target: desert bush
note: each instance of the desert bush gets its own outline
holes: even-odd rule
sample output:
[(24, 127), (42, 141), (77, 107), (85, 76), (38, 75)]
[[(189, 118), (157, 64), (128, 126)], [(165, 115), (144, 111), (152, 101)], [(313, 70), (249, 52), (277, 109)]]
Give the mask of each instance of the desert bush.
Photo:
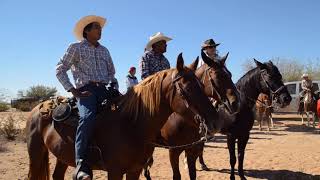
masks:
[(22, 102), (17, 102), (13, 107), (19, 110), (24, 111), (30, 111), (40, 102), (36, 101), (20, 101)]
[(2, 102), (0, 102), (0, 112), (6, 111), (10, 108), (9, 107), (6, 103)]
[(10, 116), (1, 119), (0, 125), (0, 129), (1, 131), (8, 140), (15, 140), (20, 131), (17, 125), (18, 123), (18, 121), (11, 116), (13, 115), (8, 115)]

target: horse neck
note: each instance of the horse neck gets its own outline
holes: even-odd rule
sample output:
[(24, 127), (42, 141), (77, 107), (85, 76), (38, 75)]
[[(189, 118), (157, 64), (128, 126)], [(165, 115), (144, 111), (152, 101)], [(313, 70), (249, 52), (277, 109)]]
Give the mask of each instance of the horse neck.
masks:
[(240, 78), (236, 84), (236, 86), (240, 93), (241, 104), (245, 104), (244, 103), (250, 108), (254, 108), (253, 107), (256, 102), (255, 102), (262, 91), (262, 89), (260, 85), (261, 77), (260, 70), (257, 68), (255, 68), (246, 73), (242, 78)]
[(171, 114), (173, 113), (171, 109), (169, 108), (170, 106), (166, 103), (160, 102), (160, 106), (159, 111), (152, 116), (146, 117), (141, 119), (141, 121), (137, 122), (136, 132), (137, 132), (146, 140), (152, 141), (155, 140), (156, 136), (157, 136), (161, 129), (168, 119)]

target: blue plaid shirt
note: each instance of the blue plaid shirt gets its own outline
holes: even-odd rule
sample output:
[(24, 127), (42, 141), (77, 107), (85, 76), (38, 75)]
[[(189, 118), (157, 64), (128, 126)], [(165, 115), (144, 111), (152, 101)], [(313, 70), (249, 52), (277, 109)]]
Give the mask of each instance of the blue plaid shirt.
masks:
[(145, 52), (145, 53), (142, 57), (141, 61), (140, 61), (141, 79), (144, 79), (151, 75), (155, 73), (166, 69), (170, 69), (170, 64), (166, 57), (162, 54), (156, 54), (153, 50)]
[(76, 43), (71, 44), (64, 55), (60, 60), (56, 67), (56, 75), (58, 79), (63, 86), (67, 91), (74, 87), (70, 81), (66, 71), (71, 70), (75, 82), (76, 88), (80, 88), (89, 83), (89, 81), (96, 81), (106, 83), (112, 82), (116, 81), (115, 76), (115, 69), (109, 52), (107, 48), (99, 44), (96, 48), (86, 40)]

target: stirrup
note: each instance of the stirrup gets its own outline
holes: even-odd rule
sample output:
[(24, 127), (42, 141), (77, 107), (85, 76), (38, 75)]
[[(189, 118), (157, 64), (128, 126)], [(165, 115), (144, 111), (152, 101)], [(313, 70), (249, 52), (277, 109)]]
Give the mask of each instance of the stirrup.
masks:
[[(87, 174), (90, 178), (91, 179), (93, 178), (93, 174), (92, 171), (88, 165), (87, 165), (81, 158), (77, 164), (75, 171), (72, 178), (74, 180), (81, 180), (84, 178), (78, 179), (78, 177), (79, 173), (83, 173)], [(87, 172), (88, 171), (90, 172)]]

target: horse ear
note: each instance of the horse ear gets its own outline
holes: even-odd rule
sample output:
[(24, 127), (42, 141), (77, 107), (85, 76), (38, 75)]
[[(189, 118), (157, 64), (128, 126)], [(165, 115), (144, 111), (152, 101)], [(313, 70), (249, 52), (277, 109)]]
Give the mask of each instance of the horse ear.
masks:
[(266, 69), (265, 65), (254, 58), (254, 61), (258, 68), (262, 69)]
[(271, 65), (274, 65), (272, 61), (270, 59), (269, 62)]
[(190, 69), (195, 72), (197, 68), (199, 60), (199, 57), (197, 57), (195, 61), (191, 64), (189, 66)]
[(208, 57), (204, 52), (205, 51), (201, 50), (201, 55), (202, 59), (207, 65), (212, 66), (213, 60)]
[(184, 61), (182, 55), (182, 54), (181, 52), (178, 56), (177, 61), (176, 68), (179, 72), (182, 71), (183, 71), (184, 67)]
[(229, 51), (226, 55), (221, 58), (221, 62), (222, 62), (224, 66), (225, 64), (225, 63), (228, 57), (229, 53)]

